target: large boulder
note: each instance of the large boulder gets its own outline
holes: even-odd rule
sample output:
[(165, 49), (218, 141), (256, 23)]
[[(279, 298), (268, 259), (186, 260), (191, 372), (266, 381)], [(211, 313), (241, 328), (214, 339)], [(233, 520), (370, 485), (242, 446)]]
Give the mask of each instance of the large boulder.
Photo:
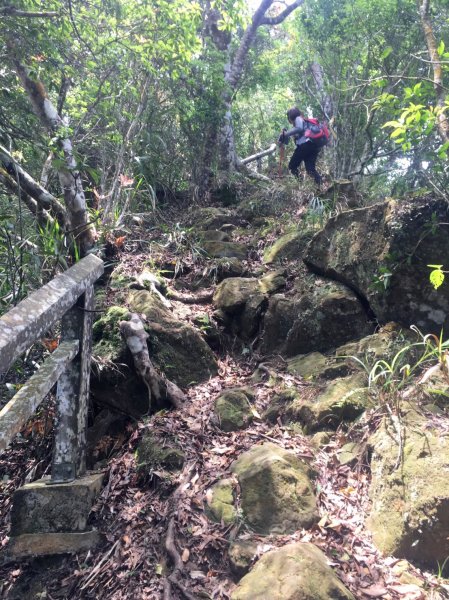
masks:
[(267, 553), (258, 561), (250, 572), (242, 578), (238, 586), (231, 594), (231, 600), (354, 600), (354, 596), (342, 583), (337, 577), (329, 565), (325, 554), (313, 544), (306, 542), (295, 542), (273, 550)]
[(314, 351), (322, 352), (327, 351), (356, 338), (371, 333), (374, 326), (369, 320), (363, 306), (355, 294), (342, 284), (310, 276), (301, 279), (289, 294), (275, 294), (270, 298), (264, 321), (264, 330), (261, 350), (264, 354), (279, 353), (289, 357)]
[(372, 500), (372, 511), (366, 523), (376, 545), (383, 553), (408, 560), (423, 567), (434, 569), (443, 564), (449, 555), (449, 501), (448, 470), (449, 438), (428, 426), (425, 419), (413, 410), (409, 410), (400, 425), (402, 442), (399, 440), (398, 429), (387, 417), (369, 441), (372, 452), (371, 466), (372, 478), (370, 493)]
[(396, 321), (406, 326), (414, 324), (426, 333), (431, 332), (439, 334), (442, 327), (449, 331), (449, 284), (445, 283), (439, 290), (435, 291), (429, 281), (429, 264), (441, 264), (446, 266), (449, 253), (449, 238), (445, 224), (449, 221), (449, 206), (445, 199), (426, 198), (397, 202), (392, 199), (369, 207), (343, 212), (329, 220), (323, 230), (317, 233), (311, 241), (304, 259), (309, 268), (316, 272), (345, 283), (366, 300), (380, 322)]
[(254, 447), (240, 456), (233, 464), (231, 470), (238, 477), (241, 493), (241, 507), (245, 518), (250, 527), (260, 533), (266, 534), (277, 533), (281, 534), (292, 533), (298, 529), (309, 527), (318, 520), (318, 515), (315, 497), (310, 479), (311, 472), (309, 467), (292, 452), (284, 450), (272, 443), (267, 443)]
[(216, 313), (231, 331), (243, 339), (251, 339), (258, 331), (260, 323), (268, 302), (268, 298), (271, 294), (285, 286), (286, 280), (281, 271), (274, 271), (265, 275), (259, 279), (251, 278), (229, 278), (221, 282), (214, 293), (213, 302), (218, 312)]
[(361, 373), (357, 373), (347, 377), (336, 379), (331, 382), (314, 397), (310, 397), (310, 393), (304, 398), (296, 392), (287, 391), (275, 396), (266, 411), (264, 415), (267, 420), (275, 422), (279, 416), (288, 422), (301, 423), (305, 432), (309, 433), (324, 429), (336, 429), (341, 423), (353, 421), (366, 410), (369, 404), (369, 391), (367, 387), (366, 376)]
[(154, 293), (144, 290), (131, 293), (128, 301), (131, 311), (145, 315), (146, 319), (145, 328), (149, 335), (148, 342), (150, 356), (155, 365), (171, 380), (182, 387), (206, 381), (217, 373), (218, 367), (214, 354), (199, 331), (191, 326), (176, 319), (169, 310)]
[(300, 261), (310, 240), (312, 235), (310, 231), (306, 231), (294, 231), (286, 234), (277, 239), (272, 246), (267, 247), (264, 253), (264, 262), (268, 264), (283, 260), (294, 261)]

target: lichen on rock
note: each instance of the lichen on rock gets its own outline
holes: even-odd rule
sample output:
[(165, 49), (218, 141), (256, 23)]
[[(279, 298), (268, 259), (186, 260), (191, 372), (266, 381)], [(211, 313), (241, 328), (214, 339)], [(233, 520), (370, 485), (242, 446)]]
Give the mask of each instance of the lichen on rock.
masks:
[(312, 473), (310, 468), (292, 452), (287, 451), (272, 443), (266, 443), (254, 447), (240, 456), (232, 465), (231, 470), (237, 477), (240, 485), (241, 493), (241, 505), (244, 517), (249, 526), (258, 532), (266, 534), (275, 533), (291, 533), (297, 529), (310, 527), (318, 518), (316, 499), (314, 494), (310, 477)]
[(313, 544), (306, 542), (299, 542), (286, 545), (268, 552), (258, 561), (250, 572), (242, 579), (237, 587), (231, 594), (231, 600), (354, 600), (354, 596), (342, 583), (337, 577), (329, 565), (325, 554)]

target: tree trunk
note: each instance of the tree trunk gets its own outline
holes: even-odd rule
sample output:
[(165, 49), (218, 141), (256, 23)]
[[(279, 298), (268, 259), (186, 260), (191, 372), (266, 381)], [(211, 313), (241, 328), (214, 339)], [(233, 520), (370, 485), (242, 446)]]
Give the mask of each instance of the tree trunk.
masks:
[(95, 243), (95, 228), (89, 224), (87, 206), (80, 174), (77, 168), (71, 140), (65, 134), (66, 123), (60, 117), (56, 108), (50, 100), (42, 83), (31, 79), (28, 74), (26, 69), (14, 55), (14, 48), (10, 43), (8, 48), (12, 51), (14, 65), (24, 88), (28, 95), (35, 113), (43, 125), (57, 138), (57, 145), (63, 159), (64, 166), (57, 169), (60, 184), (63, 190), (65, 204), (67, 211), (67, 221), (68, 233), (73, 239), (74, 245), (78, 246), (80, 257), (85, 256)]
[[(430, 4), (430, 0), (418, 1), (418, 8), (420, 15), (422, 28), (426, 42), (430, 59), (432, 64), (433, 74), (433, 80), (437, 106), (442, 110), (445, 106), (446, 93), (443, 86), (443, 71), (440, 57), (438, 53), (437, 44), (429, 13)], [(437, 129), (444, 143), (449, 141), (449, 123), (445, 113), (441, 110), (437, 116)]]
[(240, 166), (235, 147), (234, 134), (232, 122), (232, 102), (241, 80), (249, 51), (254, 42), (259, 27), (263, 25), (273, 26), (279, 24), (284, 21), (287, 16), (297, 8), (303, 4), (304, 0), (295, 0), (280, 13), (275, 17), (267, 17), (266, 13), (270, 8), (275, 0), (262, 0), (259, 6), (256, 10), (249, 25), (244, 33), (239, 46), (232, 61), (226, 64), (224, 74), (224, 79), (225, 87), (222, 98), (223, 104), (223, 124), (220, 133), (221, 164), (224, 169), (231, 171)]

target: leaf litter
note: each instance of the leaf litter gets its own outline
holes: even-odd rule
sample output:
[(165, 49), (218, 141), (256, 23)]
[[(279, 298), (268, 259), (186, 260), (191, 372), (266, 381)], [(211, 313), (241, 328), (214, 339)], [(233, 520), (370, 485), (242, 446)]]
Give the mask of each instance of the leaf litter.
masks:
[[(312, 542), (322, 549), (336, 573), (357, 599), (412, 600), (449, 598), (449, 588), (444, 580), (407, 564), (407, 573), (413, 575), (415, 583), (402, 582), (397, 559), (380, 556), (363, 524), (369, 508), (369, 467), (361, 462), (351, 468), (340, 464), (336, 454), (347, 438), (343, 432), (338, 432), (332, 441), (319, 451), (313, 448), (308, 438), (279, 420), (275, 425), (264, 422), (260, 417), (276, 389), (267, 378), (256, 383), (251, 378), (256, 366), (257, 355), (235, 351), (221, 357), (219, 375), (187, 391), (189, 401), (183, 410), (160, 412), (137, 424), (105, 469), (105, 485), (91, 513), (90, 524), (104, 534), (104, 542), (100, 547), (78, 555), (0, 564), (0, 597), (12, 599), (30, 597), (53, 599), (82, 599), (138, 600), (200, 598), (228, 600), (235, 585), (226, 554), (230, 540), (250, 538), (257, 543), (258, 555), (293, 541)], [(251, 447), (269, 440), (309, 461), (317, 474), (315, 482), (321, 519), (313, 528), (282, 536), (261, 536), (249, 531), (243, 519), (230, 526), (210, 521), (205, 514), (209, 488), (217, 481), (230, 476), (229, 469), (234, 460)], [(12, 492), (29, 479), (47, 474), (51, 455), (52, 438), (45, 429), (29, 427), (30, 435), (16, 440), (0, 458), (0, 547), (7, 545)], [(224, 389), (251, 385), (256, 392), (254, 420), (246, 430), (228, 433), (221, 431), (213, 419), (213, 400)], [(159, 469), (143, 473), (137, 469), (135, 452), (139, 441), (146, 432), (168, 441), (175, 440), (186, 456), (185, 466), (180, 474)], [(122, 269), (137, 272), (145, 263), (147, 254), (139, 254), (139, 244), (122, 257)], [(277, 361), (276, 374), (286, 387), (301, 386), (307, 391), (308, 383), (284, 373), (285, 361)], [(212, 311), (208, 306), (177, 306), (183, 318), (193, 319), (195, 312)], [(184, 262), (193, 271), (204, 266), (186, 258)], [(176, 251), (170, 256), (166, 247), (165, 260), (177, 262)], [(353, 435), (364, 438), (366, 425)]]

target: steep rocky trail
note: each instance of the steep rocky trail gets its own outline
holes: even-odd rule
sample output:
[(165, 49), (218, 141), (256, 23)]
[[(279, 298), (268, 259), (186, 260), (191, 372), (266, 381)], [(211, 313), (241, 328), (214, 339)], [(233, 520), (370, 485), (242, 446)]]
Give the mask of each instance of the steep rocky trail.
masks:
[[(335, 276), (333, 280), (310, 274), (299, 258), (320, 226), (321, 212), (306, 210), (297, 195), (280, 198), (272, 191), (268, 198), (243, 200), (237, 208), (197, 210), (171, 237), (155, 226), (150, 235), (143, 230), (128, 234), (127, 251), (116, 249), (119, 261), (105, 287), (99, 290), (99, 305), (108, 310), (96, 324), (96, 364), (92, 387), (96, 433), (91, 439), (92, 466), (105, 469), (105, 487), (92, 512), (91, 524), (104, 533), (104, 544), (84, 555), (11, 564), (1, 568), (3, 598), (178, 598), (251, 599), (325, 598), (448, 599), (449, 587), (435, 569), (429, 572), (379, 550), (365, 524), (374, 500), (369, 495), (374, 432), (381, 429), (388, 406), (368, 391), (366, 374), (360, 363), (393, 356), (410, 340), (400, 327), (374, 324), (356, 295)], [(129, 309), (143, 316), (155, 365), (186, 392), (187, 400), (183, 408), (149, 407), (144, 388), (133, 370), (117, 325)], [(9, 467), (31, 454), (37, 439), (49, 441), (45, 428), (30, 440), (30, 451), (18, 440), (2, 458), (0, 465), (10, 479), (2, 494), (2, 545), (7, 541), (7, 514), (12, 489), (24, 476), (23, 470)], [(443, 432), (449, 422), (443, 411), (436, 416), (426, 412), (425, 424)], [(401, 446), (393, 436), (391, 461), (395, 462)], [(377, 304), (368, 294), (364, 295), (391, 320), (384, 301)], [(154, 280), (141, 276), (145, 271), (158, 275)], [(382, 471), (382, 457), (375, 457), (378, 470)], [(321, 272), (332, 276), (331, 270), (319, 265)]]

